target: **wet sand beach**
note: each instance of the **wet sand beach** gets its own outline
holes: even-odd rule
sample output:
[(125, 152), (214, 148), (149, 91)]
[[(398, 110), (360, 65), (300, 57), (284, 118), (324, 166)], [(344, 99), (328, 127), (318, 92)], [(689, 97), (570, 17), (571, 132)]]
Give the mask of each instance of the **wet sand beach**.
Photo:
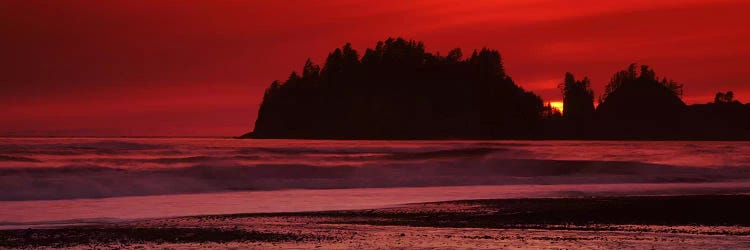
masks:
[(288, 213), (263, 213), (193, 216), (96, 225), (6, 230), (0, 231), (0, 248), (45, 248), (54, 247), (77, 248), (144, 248), (148, 249), (253, 248), (261, 249), (278, 248), (370, 249), (375, 248), (468, 248), (483, 249), (506, 248), (587, 248), (600, 249), (623, 248), (649, 249), (702, 248), (727, 249), (750, 248), (750, 195), (689, 195), (685, 196), (641, 196), (471, 200), (409, 204), (388, 208), (360, 210)]

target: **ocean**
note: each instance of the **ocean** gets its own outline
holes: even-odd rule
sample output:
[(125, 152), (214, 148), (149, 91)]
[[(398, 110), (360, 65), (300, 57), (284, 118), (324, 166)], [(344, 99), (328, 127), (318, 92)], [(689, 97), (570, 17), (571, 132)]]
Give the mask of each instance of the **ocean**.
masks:
[(0, 228), (21, 228), (60, 225), (117, 222), (141, 219), (211, 214), (284, 212), (379, 208), (411, 203), (469, 199), (696, 194), (727, 194), (750, 193), (750, 142), (668, 141), (403, 141), (243, 140), (220, 138), (0, 138)]

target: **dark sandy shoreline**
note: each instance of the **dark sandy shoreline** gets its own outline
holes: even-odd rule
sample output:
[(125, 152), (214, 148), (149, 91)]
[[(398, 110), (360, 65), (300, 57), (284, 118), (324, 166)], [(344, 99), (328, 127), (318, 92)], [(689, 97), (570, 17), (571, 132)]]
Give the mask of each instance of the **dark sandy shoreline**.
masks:
[(591, 246), (604, 248), (639, 247), (671, 248), (676, 247), (750, 248), (750, 195), (692, 195), (686, 196), (583, 197), (577, 198), (475, 200), (410, 204), (393, 208), (345, 211), (255, 214), (210, 215), (151, 220), (127, 223), (42, 229), (8, 230), (0, 231), (0, 248), (68, 247), (77, 248), (101, 247), (108, 248), (162, 248), (234, 247), (243, 248), (381, 248), (404, 247), (408, 248), (437, 247), (448, 248), (545, 247), (562, 247)]

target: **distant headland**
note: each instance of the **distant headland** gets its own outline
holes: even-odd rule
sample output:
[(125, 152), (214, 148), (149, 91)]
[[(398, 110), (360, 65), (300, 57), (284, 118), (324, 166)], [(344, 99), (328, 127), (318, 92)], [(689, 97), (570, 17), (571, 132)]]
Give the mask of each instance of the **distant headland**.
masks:
[(292, 72), (286, 82), (274, 81), (265, 92), (253, 132), (247, 133), (239, 138), (352, 139), (610, 139), (635, 140), (750, 140), (750, 105), (735, 100), (732, 91), (717, 93), (714, 101), (706, 104), (686, 105), (681, 99), (683, 85), (663, 77), (659, 78), (651, 67), (633, 64), (614, 74), (602, 95), (598, 97), (599, 105), (594, 105), (595, 96), (586, 77), (578, 80), (570, 73), (566, 73), (559, 86), (563, 96), (563, 113), (546, 105), (539, 96), (518, 86), (506, 73), (498, 51), (485, 48), (474, 52), (465, 58), (459, 48), (452, 50), (445, 56), (426, 52), (423, 43), (401, 38), (390, 38), (365, 51), (362, 56), (348, 44), (331, 52), (322, 67), (307, 61), (301, 73)]

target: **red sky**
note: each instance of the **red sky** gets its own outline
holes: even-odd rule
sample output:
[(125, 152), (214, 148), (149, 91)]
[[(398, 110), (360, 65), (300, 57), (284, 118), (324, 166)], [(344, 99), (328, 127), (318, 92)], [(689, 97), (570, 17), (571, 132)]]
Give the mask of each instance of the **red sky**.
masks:
[(708, 103), (717, 91), (734, 90), (739, 101), (750, 102), (750, 27), (750, 0), (711, 0), (549, 1), (429, 0), (419, 1), (387, 0), (359, 1), (341, 0), (299, 1), (125, 1), (47, 1), (3, 0), (0, 6), (0, 135), (107, 136), (223, 136), (238, 135), (251, 130), (264, 89), (274, 80), (286, 78), (291, 70), (299, 70), (308, 57), (319, 63), (333, 49), (349, 41), (361, 52), (367, 47), (373, 47), (376, 41), (398, 36), (424, 41), (428, 50), (444, 52), (459, 46), (467, 53), (474, 48), (490, 47), (501, 51), (508, 72), (519, 85), (540, 95), (546, 100), (561, 99), (556, 87), (567, 71), (591, 77), (597, 97), (613, 73), (634, 62), (651, 65), (657, 73), (685, 84), (684, 100), (688, 103)]

